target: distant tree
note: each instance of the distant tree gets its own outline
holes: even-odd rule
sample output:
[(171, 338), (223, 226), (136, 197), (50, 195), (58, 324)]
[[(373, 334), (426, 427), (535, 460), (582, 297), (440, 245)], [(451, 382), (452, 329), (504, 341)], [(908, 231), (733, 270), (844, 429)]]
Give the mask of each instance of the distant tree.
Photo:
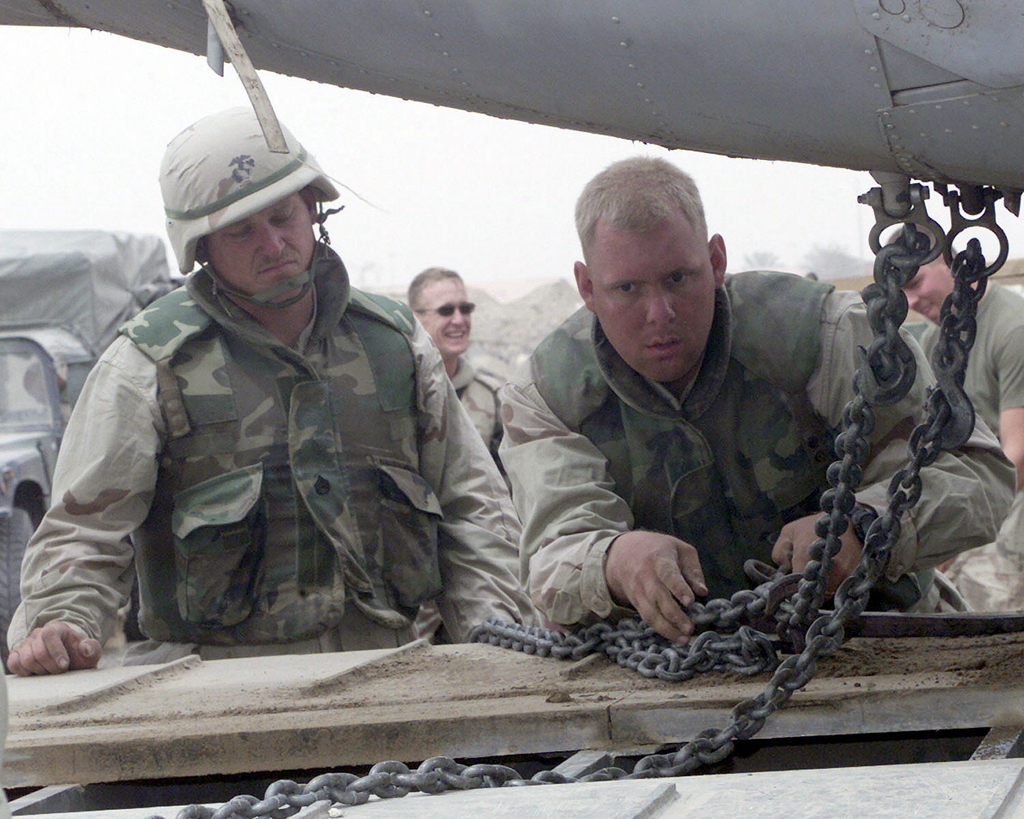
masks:
[(749, 270), (776, 270), (781, 268), (781, 261), (777, 254), (770, 251), (755, 251), (748, 254), (744, 259), (744, 269)]
[(804, 262), (806, 269), (815, 273), (817, 277), (823, 280), (854, 277), (864, 275), (870, 270), (870, 264), (854, 256), (837, 245), (822, 246), (814, 245), (806, 256)]

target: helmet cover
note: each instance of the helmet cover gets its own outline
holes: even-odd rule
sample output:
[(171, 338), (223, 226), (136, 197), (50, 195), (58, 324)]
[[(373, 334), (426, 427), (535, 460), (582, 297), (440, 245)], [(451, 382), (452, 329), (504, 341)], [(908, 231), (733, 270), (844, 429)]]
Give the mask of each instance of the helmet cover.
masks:
[(255, 113), (250, 108), (239, 107), (205, 117), (182, 132), (169, 143), (161, 165), (160, 181), (166, 216), (167, 232), (181, 272), (186, 275), (194, 268), (197, 241), (201, 238), (244, 219), (309, 186), (314, 190), (318, 201), (331, 201), (340, 194), (315, 160), (289, 131), (282, 126), (288, 153), (270, 152)]

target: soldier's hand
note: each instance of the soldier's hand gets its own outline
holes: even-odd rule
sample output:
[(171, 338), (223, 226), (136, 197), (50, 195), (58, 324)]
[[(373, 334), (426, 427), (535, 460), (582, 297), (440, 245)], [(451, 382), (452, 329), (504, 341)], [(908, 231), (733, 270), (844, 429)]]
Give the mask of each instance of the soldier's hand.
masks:
[(608, 550), (605, 568), (605, 578), (613, 598), (620, 604), (634, 608), (648, 625), (667, 638), (684, 645), (692, 634), (693, 626), (683, 609), (694, 601), (695, 596), (708, 594), (696, 550), (690, 545), (672, 536), (652, 532), (636, 531), (619, 535)]
[[(778, 565), (791, 567), (794, 572), (802, 572), (810, 559), (810, 548), (817, 539), (815, 526), (820, 515), (811, 515), (791, 522), (783, 527), (773, 549), (772, 558)], [(841, 549), (832, 559), (826, 590), (829, 596), (833, 595), (842, 581), (852, 573), (860, 561), (863, 546), (849, 526), (840, 539)]]
[(69, 670), (92, 668), (98, 664), (102, 650), (98, 640), (84, 637), (69, 625), (59, 621), (52, 621), (43, 626), (35, 629), (29, 635), (10, 651), (7, 669), (12, 673), (23, 676), (62, 673)]

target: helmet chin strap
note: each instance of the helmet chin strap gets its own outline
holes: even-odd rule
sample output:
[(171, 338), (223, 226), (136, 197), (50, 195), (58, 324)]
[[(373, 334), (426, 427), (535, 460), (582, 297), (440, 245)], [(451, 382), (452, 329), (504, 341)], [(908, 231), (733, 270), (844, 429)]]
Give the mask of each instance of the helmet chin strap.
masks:
[[(313, 282), (313, 268), (322, 252), (323, 244), (318, 241), (315, 246), (310, 265), (304, 272), (279, 282), (256, 294), (247, 294), (227, 284), (206, 261), (202, 263), (203, 268), (210, 274), (213, 280), (215, 292), (224, 292), (235, 300), (259, 307), (281, 309), (289, 307), (300, 301), (309, 291)], [(280, 301), (274, 301), (280, 296), (297, 288), (300, 288), (295, 295)]]
[[(313, 278), (310, 269), (278, 283), (257, 294), (247, 294), (227, 285), (219, 277), (215, 281), (215, 286), (218, 291), (224, 292), (234, 299), (256, 306), (270, 308), (286, 308), (292, 306), (304, 297), (312, 285)], [(286, 299), (279, 301), (273, 300), (278, 297), (295, 289), (300, 288), (296, 294)]]

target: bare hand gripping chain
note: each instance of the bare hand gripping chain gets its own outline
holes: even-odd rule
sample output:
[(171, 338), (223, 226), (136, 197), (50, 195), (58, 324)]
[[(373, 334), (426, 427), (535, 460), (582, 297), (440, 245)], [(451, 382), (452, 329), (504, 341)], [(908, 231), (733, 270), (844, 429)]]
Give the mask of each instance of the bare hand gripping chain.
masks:
[[(977, 239), (953, 263), (955, 287), (941, 312), (942, 338), (932, 360), (939, 385), (929, 391), (926, 420), (910, 434), (907, 465), (889, 481), (887, 510), (870, 526), (859, 565), (839, 586), (833, 611), (820, 613), (830, 564), (848, 524), (875, 420), (871, 407), (890, 405), (905, 397), (915, 379), (916, 361), (898, 331), (909, 310), (902, 289), (923, 263), (935, 257), (927, 236), (908, 225), (898, 241), (877, 250), (873, 282), (861, 292), (875, 336), (854, 377), (854, 397), (844, 409), (842, 431), (835, 443), (837, 460), (830, 466), (810, 561), (801, 575), (779, 575), (751, 590), (742, 590), (727, 598), (692, 604), (687, 613), (700, 633), (685, 647), (669, 642), (643, 623), (629, 618), (566, 632), (491, 620), (475, 628), (470, 639), (545, 657), (575, 660), (600, 652), (645, 676), (679, 682), (709, 671), (727, 671), (748, 675), (773, 671), (762, 694), (734, 706), (728, 726), (707, 729), (672, 753), (650, 755), (638, 761), (632, 772), (611, 766), (577, 778), (548, 770), (524, 780), (514, 768), (493, 764), (463, 765), (446, 756), (428, 759), (412, 770), (399, 761), (379, 762), (364, 776), (347, 773), (325, 773), (302, 785), (286, 779), (271, 784), (263, 799), (241, 794), (215, 810), (197, 804), (182, 809), (175, 819), (286, 819), (301, 813), (318, 813), (332, 804), (353, 805), (420, 792), (433, 794), (451, 790), (681, 776), (730, 756), (736, 740), (750, 739), (762, 728), (768, 717), (814, 677), (818, 661), (834, 654), (844, 639), (844, 627), (864, 611), (873, 585), (884, 572), (900, 531), (900, 517), (916, 503), (921, 493), (920, 470), (934, 462), (942, 450), (960, 446), (974, 429), (974, 411), (962, 388), (968, 352), (974, 340), (976, 307), (997, 264), (986, 269)], [(796, 651), (780, 661), (778, 645), (792, 646)]]

